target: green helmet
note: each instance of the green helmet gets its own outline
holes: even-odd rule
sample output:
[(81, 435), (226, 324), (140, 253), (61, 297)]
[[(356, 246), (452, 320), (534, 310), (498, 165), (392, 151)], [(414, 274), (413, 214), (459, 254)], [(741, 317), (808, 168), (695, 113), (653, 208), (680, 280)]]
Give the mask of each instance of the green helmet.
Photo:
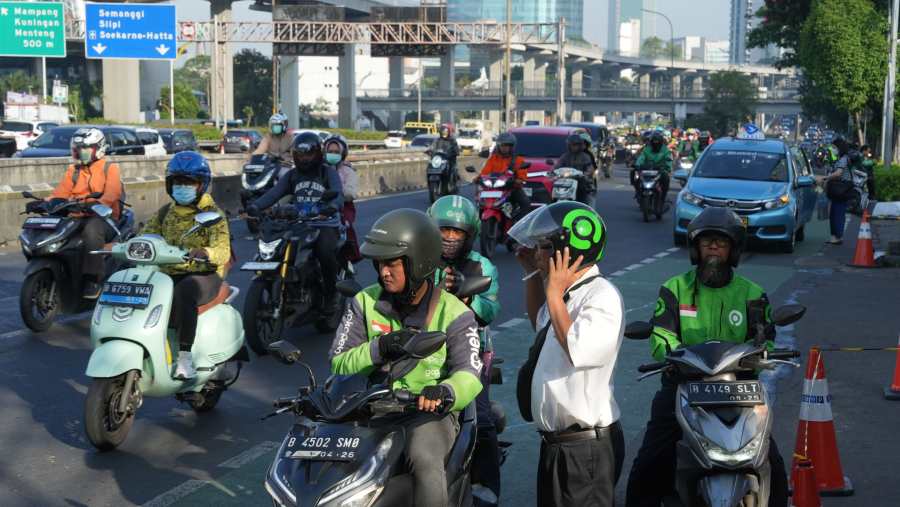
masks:
[(529, 248), (536, 248), (543, 242), (550, 242), (553, 246), (554, 251), (559, 251), (566, 247), (570, 249), (570, 258), (573, 262), (578, 256), (583, 256), (582, 265), (589, 265), (600, 261), (604, 255), (607, 233), (603, 220), (592, 207), (576, 201), (562, 201), (536, 209), (524, 217), (510, 229), (508, 234), (517, 242)]
[(449, 227), (461, 230), (466, 233), (466, 238), (456, 257), (466, 256), (471, 249), (475, 239), (479, 235), (481, 222), (477, 207), (468, 198), (457, 195), (449, 195), (440, 198), (428, 209), (427, 213), (438, 227)]
[(391, 211), (377, 220), (366, 235), (360, 250), (363, 257), (376, 261), (382, 261), (403, 258), (407, 282), (406, 289), (407, 295), (416, 291), (423, 281), (429, 279), (437, 268), (441, 259), (441, 235), (437, 226), (426, 214), (414, 209), (403, 208)]

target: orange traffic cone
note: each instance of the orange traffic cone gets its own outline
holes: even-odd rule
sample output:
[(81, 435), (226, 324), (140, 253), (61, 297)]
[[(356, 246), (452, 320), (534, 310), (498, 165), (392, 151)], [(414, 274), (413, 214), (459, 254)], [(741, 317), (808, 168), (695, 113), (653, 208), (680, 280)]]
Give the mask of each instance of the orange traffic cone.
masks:
[(900, 345), (898, 345), (898, 349), (896, 357), (895, 370), (894, 369), (893, 379), (889, 387), (884, 388), (884, 395), (887, 400), (900, 400)]
[(862, 221), (859, 228), (858, 239), (854, 258), (850, 265), (856, 267), (875, 267), (874, 254), (868, 210), (863, 213)]
[(803, 388), (797, 438), (794, 455), (793, 465), (797, 466), (799, 461), (807, 459), (813, 463), (816, 471), (815, 475), (819, 493), (823, 496), (851, 496), (854, 491), (849, 478), (843, 475), (836, 439), (831, 406), (831, 397), (829, 393), (822, 356), (818, 348), (811, 348)]
[(815, 472), (811, 461), (807, 459), (802, 459), (794, 463), (791, 475), (791, 481), (794, 487), (791, 502), (791, 507), (821, 507), (820, 497), (817, 489)]

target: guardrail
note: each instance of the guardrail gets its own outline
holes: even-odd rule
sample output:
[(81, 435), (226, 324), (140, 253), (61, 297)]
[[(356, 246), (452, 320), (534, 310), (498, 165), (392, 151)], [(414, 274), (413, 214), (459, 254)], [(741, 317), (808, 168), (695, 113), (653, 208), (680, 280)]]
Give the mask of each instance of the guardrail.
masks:
[[(388, 150), (384, 145), (383, 140), (351, 140), (347, 142), (351, 150), (351, 151), (356, 150), (366, 151), (371, 150)], [(199, 148), (203, 151), (214, 152), (219, 149), (220, 141), (215, 141), (203, 140), (198, 142)]]
[[(634, 98), (641, 99), (668, 99), (672, 97), (671, 87), (651, 84), (650, 86), (580, 87), (566, 86), (566, 97)], [(460, 88), (452, 91), (431, 88), (420, 91), (422, 98), (437, 98), (456, 97), (463, 98), (482, 97), (499, 98), (503, 93), (500, 88), (492, 84), (483, 88)], [(541, 84), (535, 83), (513, 83), (511, 91), (516, 97), (555, 97), (559, 88), (552, 83)], [(405, 88), (401, 89), (375, 89), (363, 90), (357, 94), (357, 98), (416, 98), (420, 92), (414, 88)], [(758, 100), (796, 100), (800, 93), (798, 89), (786, 88), (775, 88), (759, 93)], [(675, 99), (705, 99), (706, 88), (693, 89), (690, 85), (675, 90)]]

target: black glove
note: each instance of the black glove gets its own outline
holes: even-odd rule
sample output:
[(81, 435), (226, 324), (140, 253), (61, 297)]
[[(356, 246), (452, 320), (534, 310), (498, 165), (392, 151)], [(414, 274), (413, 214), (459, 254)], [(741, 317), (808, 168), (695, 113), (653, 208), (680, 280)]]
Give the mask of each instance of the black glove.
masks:
[(412, 330), (402, 329), (381, 336), (378, 340), (378, 347), (380, 355), (384, 361), (393, 361), (404, 357), (406, 354), (402, 347), (416, 332)]
[(41, 213), (46, 211), (48, 206), (47, 202), (40, 200), (36, 200), (34, 201), (30, 201), (26, 203), (26, 213)]
[(321, 209), (320, 212), (321, 215), (328, 217), (332, 216), (337, 213), (337, 209), (331, 206), (328, 206)]
[(448, 386), (441, 384), (429, 386), (424, 387), (420, 393), (421, 396), (430, 401), (439, 401), (441, 402), (436, 411), (438, 413), (445, 413), (449, 411), (452, 406), (452, 392)]
[(256, 205), (252, 204), (248, 206), (247, 206), (245, 210), (245, 214), (250, 217), (257, 217), (260, 215), (260, 211), (258, 207)]

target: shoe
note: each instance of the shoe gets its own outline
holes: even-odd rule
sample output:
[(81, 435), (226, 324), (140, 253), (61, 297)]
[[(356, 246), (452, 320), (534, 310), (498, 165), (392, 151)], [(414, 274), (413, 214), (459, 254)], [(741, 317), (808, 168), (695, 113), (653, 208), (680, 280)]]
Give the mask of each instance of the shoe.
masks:
[(192, 354), (186, 351), (179, 351), (175, 369), (173, 376), (173, 379), (180, 380), (189, 380), (196, 377), (196, 371), (193, 365)]
[(98, 299), (101, 294), (102, 290), (102, 286), (98, 283), (93, 281), (85, 281), (83, 289), (83, 298), (93, 300)]
[(837, 238), (833, 236), (832, 236), (830, 240), (829, 240), (824, 243), (831, 245), (841, 245), (843, 242), (841, 238)]

